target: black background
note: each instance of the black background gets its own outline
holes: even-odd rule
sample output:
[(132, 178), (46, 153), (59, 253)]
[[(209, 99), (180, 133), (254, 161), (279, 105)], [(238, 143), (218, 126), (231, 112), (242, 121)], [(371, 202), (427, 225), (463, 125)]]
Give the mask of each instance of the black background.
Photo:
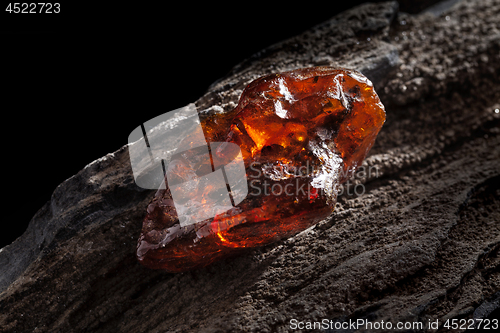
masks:
[(1, 247), (11, 242), (24, 231), (33, 215), (47, 202), (57, 185), (78, 172), (87, 164), (125, 145), (129, 134), (136, 126), (153, 117), (195, 101), (204, 93), (210, 84), (226, 74), (233, 66), (265, 47), (300, 33), (346, 9), (365, 1), (334, 2), (283, 2), (278, 5), (261, 4), (254, 2), (227, 2), (221, 6), (206, 2), (202, 5), (191, 2), (163, 5), (141, 2), (105, 7), (101, 4), (80, 1), (79, 4), (61, 3), (61, 14), (10, 14), (5, 12), (8, 2), (2, 2), (1, 14), (0, 91), (2, 119), (1, 168), (2, 184)]

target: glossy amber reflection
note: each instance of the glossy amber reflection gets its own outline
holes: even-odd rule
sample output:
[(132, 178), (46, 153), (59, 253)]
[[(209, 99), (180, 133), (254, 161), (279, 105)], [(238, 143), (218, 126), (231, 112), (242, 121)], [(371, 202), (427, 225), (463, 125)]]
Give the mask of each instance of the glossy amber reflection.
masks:
[[(250, 83), (243, 92), (238, 105), (232, 112), (208, 117), (202, 123), (207, 142), (231, 142), (240, 146), (247, 177), (248, 194), (244, 200), (231, 209), (214, 217), (187, 227), (180, 227), (169, 189), (159, 190), (148, 206), (137, 248), (137, 256), (140, 262), (148, 267), (178, 272), (206, 265), (239, 249), (264, 245), (294, 234), (328, 217), (333, 210), (340, 184), (348, 179), (365, 158), (385, 120), (385, 111), (370, 81), (360, 73), (352, 70), (324, 67), (313, 67), (264, 76)], [(204, 160), (196, 170), (188, 168), (183, 156), (171, 162), (179, 166), (178, 177), (189, 174), (198, 176), (211, 171)], [(221, 167), (238, 157), (238, 152), (231, 151), (228, 145), (221, 145), (211, 154)], [(208, 196), (211, 192), (200, 181), (199, 188), (192, 190)], [(232, 191), (233, 196), (240, 194)]]

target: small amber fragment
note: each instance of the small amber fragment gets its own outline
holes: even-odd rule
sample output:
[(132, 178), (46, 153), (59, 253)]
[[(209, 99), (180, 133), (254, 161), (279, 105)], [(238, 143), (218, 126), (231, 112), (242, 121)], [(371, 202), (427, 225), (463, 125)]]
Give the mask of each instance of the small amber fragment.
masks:
[[(159, 190), (148, 207), (138, 244), (137, 255), (140, 262), (147, 267), (164, 269), (173, 272), (178, 272), (207, 265), (241, 248), (261, 246), (292, 235), (328, 217), (333, 211), (339, 188), (361, 164), (372, 146), (385, 120), (385, 111), (370, 81), (360, 73), (352, 70), (324, 67), (313, 67), (264, 76), (250, 83), (245, 89), (236, 108), (227, 114), (210, 116), (201, 123), (207, 142), (229, 142), (239, 145), (246, 172), (248, 193), (244, 200), (232, 208), (214, 217), (192, 225), (181, 228), (169, 188)], [(211, 154), (223, 164), (237, 157), (238, 153), (230, 149), (236, 146), (221, 144)], [(210, 172), (209, 164), (199, 164)]]

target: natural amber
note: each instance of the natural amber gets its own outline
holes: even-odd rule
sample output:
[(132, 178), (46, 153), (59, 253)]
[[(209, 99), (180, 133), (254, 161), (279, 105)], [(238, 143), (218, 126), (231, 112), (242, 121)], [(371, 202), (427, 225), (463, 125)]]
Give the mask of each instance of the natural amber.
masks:
[[(230, 142), (239, 145), (245, 167), (249, 192), (244, 200), (231, 209), (210, 219), (184, 227), (180, 226), (169, 188), (159, 190), (148, 207), (138, 244), (137, 257), (142, 264), (151, 268), (159, 268), (174, 272), (178, 272), (207, 265), (242, 248), (261, 246), (292, 235), (328, 217), (333, 211), (340, 185), (348, 179), (365, 158), (385, 120), (385, 111), (370, 81), (360, 73), (353, 70), (324, 67), (313, 67), (264, 76), (250, 83), (243, 92), (238, 105), (233, 111), (222, 115), (214, 115), (202, 120), (202, 126), (207, 142)], [(220, 145), (211, 155), (224, 161), (234, 159), (238, 152), (233, 151), (225, 145)], [(210, 169), (208, 164), (200, 163), (200, 169)]]

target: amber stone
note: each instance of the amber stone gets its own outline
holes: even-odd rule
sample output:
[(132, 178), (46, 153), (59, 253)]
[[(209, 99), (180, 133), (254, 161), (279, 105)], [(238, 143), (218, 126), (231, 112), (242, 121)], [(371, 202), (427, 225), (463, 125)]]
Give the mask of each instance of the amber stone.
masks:
[[(385, 111), (370, 81), (360, 73), (353, 70), (325, 67), (312, 67), (263, 76), (250, 83), (243, 92), (236, 108), (229, 113), (210, 116), (201, 123), (207, 142), (230, 142), (239, 146), (245, 167), (248, 192), (245, 199), (232, 208), (212, 218), (184, 227), (180, 225), (169, 188), (159, 190), (147, 208), (137, 250), (138, 260), (147, 267), (177, 272), (207, 265), (242, 248), (257, 247), (288, 237), (328, 217), (333, 211), (340, 185), (348, 179), (365, 158), (373, 144), (385, 120)], [(235, 145), (220, 145), (211, 155), (230, 161), (239, 153), (228, 148)]]

